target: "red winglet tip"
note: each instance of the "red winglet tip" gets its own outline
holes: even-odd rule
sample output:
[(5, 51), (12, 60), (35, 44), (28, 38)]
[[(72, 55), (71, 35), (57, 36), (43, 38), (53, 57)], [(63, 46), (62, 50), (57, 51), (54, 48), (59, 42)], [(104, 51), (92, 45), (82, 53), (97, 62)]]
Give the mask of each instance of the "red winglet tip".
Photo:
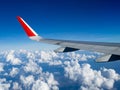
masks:
[(17, 16), (17, 18), (19, 22), (28, 36), (31, 37), (32, 36), (36, 36), (37, 35), (27, 23), (19, 16)]

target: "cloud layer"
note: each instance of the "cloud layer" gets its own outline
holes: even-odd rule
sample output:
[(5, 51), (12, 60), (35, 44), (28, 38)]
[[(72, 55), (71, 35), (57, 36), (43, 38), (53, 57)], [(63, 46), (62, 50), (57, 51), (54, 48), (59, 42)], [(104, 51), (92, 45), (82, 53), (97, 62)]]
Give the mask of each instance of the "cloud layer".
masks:
[(67, 62), (65, 63), (66, 65), (65, 69), (64, 67), (65, 71), (65, 76), (74, 81), (80, 82), (78, 83), (81, 85), (80, 88), (82, 90), (99, 90), (103, 89), (108, 90), (109, 88), (109, 90), (114, 88), (114, 83), (119, 80), (120, 80), (120, 75), (115, 72), (115, 70), (111, 69), (101, 68), (101, 69), (97, 71), (98, 70), (93, 70), (90, 65), (91, 64), (81, 64), (81, 65), (76, 61), (70, 61), (72, 62)]
[[(77, 83), (79, 86), (79, 88), (77, 89), (84, 90), (91, 90), (96, 89), (94, 90), (111, 89), (117, 89), (114, 84), (116, 83), (114, 82), (120, 81), (120, 75), (113, 69), (109, 69), (102, 67), (98, 70), (92, 68), (91, 65), (87, 60), (93, 60), (98, 56), (101, 54), (96, 52), (92, 53), (90, 52), (80, 51), (68, 53), (56, 53), (52, 51), (30, 51), (22, 50), (16, 51), (12, 50), (10, 51), (6, 51), (0, 52), (0, 78), (0, 88), (3, 90), (7, 90), (11, 89), (16, 90), (23, 90), (21, 89), (30, 90), (42, 90), (44, 87), (44, 90), (59, 90), (60, 83), (61, 77), (56, 77), (56, 73), (57, 74), (61, 73), (60, 76), (64, 76), (63, 77), (68, 79), (69, 80), (67, 81), (72, 80), (73, 83)], [(60, 71), (56, 70), (55, 72), (48, 68), (51, 67), (54, 69), (58, 67), (60, 67)], [(63, 70), (62, 74), (61, 72), (61, 70)], [(45, 67), (46, 65), (46, 69)]]

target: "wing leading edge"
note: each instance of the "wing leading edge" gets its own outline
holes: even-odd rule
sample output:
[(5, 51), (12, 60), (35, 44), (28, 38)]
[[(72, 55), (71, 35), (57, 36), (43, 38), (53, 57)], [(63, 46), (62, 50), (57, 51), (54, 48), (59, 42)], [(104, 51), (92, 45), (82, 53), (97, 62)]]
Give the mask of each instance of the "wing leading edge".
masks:
[(96, 60), (98, 62), (102, 62), (113, 61), (120, 60), (120, 43), (113, 43), (97, 42), (81, 41), (77, 41), (63, 40), (49, 39), (43, 38), (36, 33), (21, 17), (17, 16), (17, 18), (19, 22), (30, 39), (40, 42), (51, 44), (58, 45), (62, 46), (54, 51), (59, 52), (67, 52), (74, 51), (82, 49), (82, 50), (95, 51), (105, 53), (105, 55), (101, 57)]

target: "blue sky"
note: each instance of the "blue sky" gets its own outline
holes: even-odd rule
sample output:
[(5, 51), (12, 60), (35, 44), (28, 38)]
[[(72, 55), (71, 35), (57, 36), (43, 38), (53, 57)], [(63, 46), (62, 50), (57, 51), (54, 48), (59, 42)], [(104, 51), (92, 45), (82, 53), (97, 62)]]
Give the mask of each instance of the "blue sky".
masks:
[(54, 46), (46, 44), (43, 44), (29, 40), (18, 22), (16, 18), (16, 16), (20, 16), (40, 35), (47, 38), (63, 39), (78, 40), (92, 41), (109, 42), (120, 42), (120, 10), (120, 1), (118, 0), (28, 0), (1, 0), (0, 3), (0, 12), (1, 10), (0, 17), (0, 45), (1, 49), (0, 50), (15, 49), (21, 49), (19, 48), (26, 49), (39, 49), (54, 48)]

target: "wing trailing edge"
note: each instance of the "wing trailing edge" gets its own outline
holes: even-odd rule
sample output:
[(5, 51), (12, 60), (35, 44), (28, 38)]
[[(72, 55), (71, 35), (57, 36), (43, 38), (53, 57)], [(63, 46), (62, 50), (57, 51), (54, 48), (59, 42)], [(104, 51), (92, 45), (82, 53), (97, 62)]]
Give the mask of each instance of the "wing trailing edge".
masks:
[(99, 58), (96, 59), (96, 62), (108, 62), (120, 60), (120, 55), (108, 54), (109, 55), (104, 55)]
[(55, 50), (54, 51), (59, 53), (66, 52), (71, 52), (79, 50), (79, 49), (68, 47), (61, 47)]

